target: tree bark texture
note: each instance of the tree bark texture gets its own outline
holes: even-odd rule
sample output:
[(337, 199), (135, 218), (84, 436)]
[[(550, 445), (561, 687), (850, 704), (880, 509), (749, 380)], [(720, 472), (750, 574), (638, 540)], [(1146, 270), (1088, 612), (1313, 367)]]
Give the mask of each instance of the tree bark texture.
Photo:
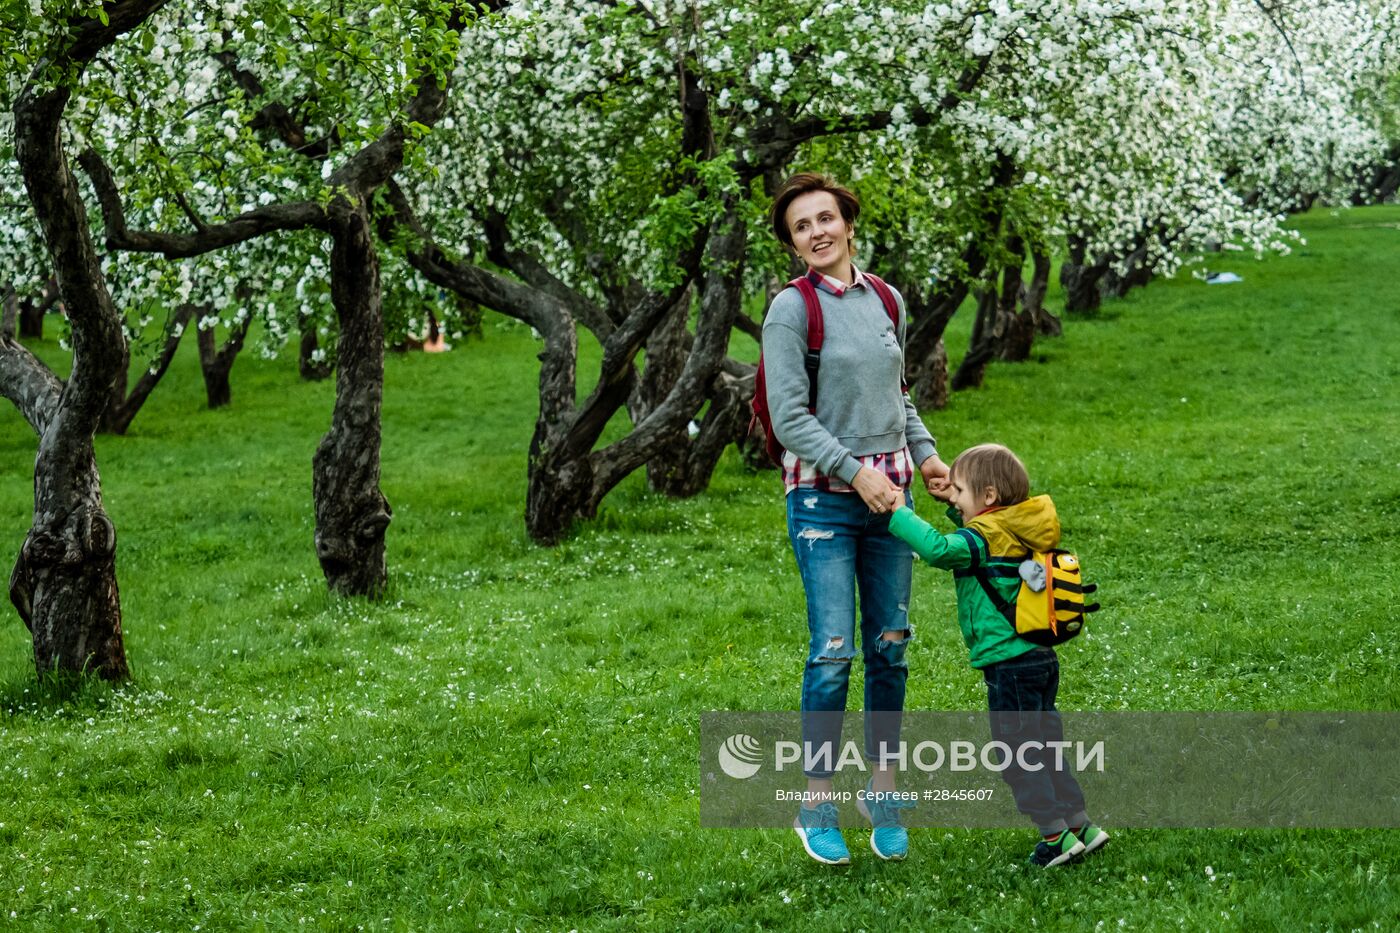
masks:
[[(29, 381), (4, 378), (6, 397), (29, 397), (29, 408), (19, 406), (40, 436), (35, 466), (35, 504), (32, 523), (11, 575), (8, 594), (32, 634), (36, 670), (42, 676), (51, 671), (71, 675), (93, 673), (112, 681), (130, 677), (122, 636), (120, 600), (115, 571), (116, 533), (103, 505), (93, 441), (124, 358), (125, 338), (88, 231), (88, 217), (62, 146), (62, 120), (70, 95), (68, 83), (47, 89), (47, 81), (30, 82), (20, 92), (14, 104), (16, 155), (71, 324), (73, 348), (72, 374), (60, 392), (55, 378), (31, 371)], [(125, 32), (139, 25), (161, 5), (161, 0), (128, 0), (104, 5), (106, 21), (78, 18), (46, 64), (76, 83), (88, 61)], [(22, 359), (11, 345), (2, 354), (10, 361)], [(48, 382), (48, 391), (33, 395), (33, 387)], [(14, 392), (16, 381), (23, 381), (30, 388)]]
[[(645, 360), (641, 375), (627, 405), (633, 424), (639, 424), (664, 401), (683, 369), (690, 347), (688, 322), (692, 293), (688, 289), (647, 340), (645, 346)], [(676, 471), (684, 465), (689, 439), (686, 432), (677, 432), (646, 465), (648, 484), (655, 491), (665, 493), (676, 483)]]
[(1021, 253), (1017, 253), (1017, 262), (1004, 268), (1002, 291), (998, 305), (994, 358), (1001, 361), (1020, 362), (1030, 356), (1036, 334), (1036, 319), (1034, 309), (1026, 304), (1030, 285), (1023, 280), (1023, 268), (1019, 261)]
[(1099, 284), (1100, 298), (1121, 298), (1127, 295), (1133, 288), (1146, 286), (1151, 281), (1152, 271), (1147, 258), (1147, 247), (1139, 243), (1125, 258), (1122, 263), (1126, 270), (1121, 273), (1117, 270), (1118, 263), (1110, 262)]
[[(694, 339), (677, 378), (663, 400), (627, 437), (592, 454), (594, 482), (582, 517), (593, 517), (604, 496), (632, 471), (660, 455), (677, 435), (684, 440), (687, 448), (673, 483), (679, 495), (690, 495), (704, 487), (723, 448), (737, 436), (743, 399), (738, 396), (743, 383), (721, 379), (730, 333), (742, 302), (742, 265), (746, 244), (746, 230), (731, 199), (725, 215), (715, 224), (709, 235), (709, 268), (700, 288), (700, 309)], [(717, 396), (718, 408), (707, 414), (693, 443), (688, 436), (687, 427), (707, 397)]]
[(726, 372), (718, 372), (706, 393), (708, 407), (698, 421), (699, 431), (693, 438), (689, 436), (677, 462), (672, 466), (658, 490), (671, 497), (684, 498), (695, 496), (707, 489), (719, 460), (729, 444), (743, 444), (751, 414), (749, 402), (753, 395), (753, 378), (736, 377)]
[(1102, 297), (1099, 288), (1099, 282), (1108, 270), (1108, 262), (1104, 258), (1091, 264), (1087, 263), (1087, 247), (1083, 237), (1072, 235), (1069, 239), (1069, 257), (1060, 268), (1060, 281), (1065, 297), (1065, 311), (1091, 316), (1100, 308)]
[(1041, 248), (1032, 248), (1033, 273), (1031, 282), (1027, 289), (1023, 304), (1032, 310), (1036, 325), (1036, 332), (1043, 336), (1062, 336), (1063, 328), (1061, 320), (1046, 308), (1045, 302), (1051, 271), (1051, 260), (1048, 252)]
[(12, 284), (3, 289), (3, 295), (0, 299), (0, 339), (14, 339), (17, 334), (17, 323), (19, 307), (18, 296)]
[(18, 305), (19, 337), (26, 339), (42, 340), (45, 314), (59, 302), (60, 296), (58, 284), (55, 278), (50, 277), (39, 295), (21, 298)]
[(365, 206), (339, 199), (330, 206), (332, 239), (331, 270), (332, 299), (340, 329), (337, 346), (336, 397), (330, 428), (313, 456), (313, 495), (316, 521), (315, 549), (330, 590), (339, 594), (377, 597), (386, 585), (385, 533), (393, 512), (379, 487), (384, 350), (379, 265)]
[(1024, 282), (1022, 259), (1025, 247), (1018, 236), (1007, 242), (1011, 260), (1003, 270), (999, 296), (991, 286), (979, 298), (979, 308), (968, 353), (951, 381), (954, 390), (980, 386), (985, 378), (986, 367), (993, 359), (1012, 362), (1024, 361), (1030, 357), (1036, 335), (1051, 329), (1058, 333), (1058, 320), (1043, 309), (1050, 271), (1050, 259), (1044, 251), (1032, 250), (1033, 273), (1030, 282)]
[(994, 332), (998, 314), (999, 298), (996, 286), (989, 284), (977, 293), (978, 304), (977, 313), (970, 339), (969, 349), (951, 380), (951, 390), (956, 391), (981, 386), (986, 367), (995, 355), (996, 343)]
[(335, 368), (332, 362), (326, 360), (316, 361), (313, 356), (319, 348), (319, 340), (315, 323), (305, 319), (300, 324), (300, 332), (298, 358), (298, 368), (300, 377), (305, 381), (322, 381), (330, 377)]
[[(1078, 237), (1071, 237), (1069, 259), (1061, 266), (1060, 279), (1066, 298), (1066, 312), (1091, 315), (1097, 312), (1105, 298), (1122, 298), (1134, 288), (1148, 285), (1154, 272), (1148, 260), (1147, 248), (1141, 237), (1130, 252), (1119, 262), (1119, 257), (1107, 254), (1096, 257), (1092, 263), (1088, 263), (1084, 241)], [(1120, 265), (1127, 271), (1118, 272)]]
[[(756, 368), (727, 360), (705, 391), (705, 411), (664, 443), (646, 464), (649, 484), (653, 490), (674, 498), (690, 498), (706, 489), (721, 456), (729, 444), (742, 444), (747, 433)], [(678, 311), (667, 318), (647, 342), (646, 361), (640, 385), (628, 405), (634, 424), (640, 424), (660, 405), (675, 386), (694, 347), (694, 339), (685, 324), (689, 316), (689, 292), (678, 304)], [(744, 315), (736, 308), (735, 321)]]
[[(228, 406), (231, 401), (230, 372), (242, 348), (252, 320), (251, 315), (245, 315), (243, 319), (235, 324), (227, 340), (222, 347), (218, 347), (214, 328), (199, 328), (196, 335), (201, 369), (206, 390), (207, 406), (212, 409)], [(206, 313), (207, 309), (201, 308), (196, 315), (196, 319)]]
[(997, 360), (1020, 363), (1030, 357), (1037, 334), (1058, 335), (1061, 330), (1059, 320), (1047, 312), (1044, 305), (1051, 265), (1048, 254), (1038, 249), (1032, 249), (1032, 279), (1026, 283), (1020, 283), (1020, 269), (1015, 273), (1018, 284), (1014, 298), (1009, 300), (1004, 283), (1002, 298), (1003, 309), (1009, 305), (1009, 313), (1004, 312), (999, 322), (1003, 329), (996, 355)]
[(910, 320), (906, 333), (906, 377), (912, 399), (920, 411), (944, 409), (948, 402), (948, 363), (943, 334), (951, 318), (966, 297), (969, 288), (964, 281), (942, 283), (926, 298), (917, 286), (906, 284), (900, 287)]
[[(529, 451), (525, 515), (526, 532), (538, 543), (555, 544), (565, 536), (576, 520), (595, 517), (600, 500), (629, 472), (645, 465), (662, 438), (681, 433), (704, 400), (706, 388), (723, 361), (735, 305), (725, 305), (722, 315), (715, 288), (703, 297), (695, 342), (675, 386), (628, 436), (602, 451), (593, 451), (610, 418), (632, 399), (638, 380), (635, 358), (687, 290), (706, 238), (702, 234), (680, 262), (688, 278), (669, 292), (640, 292), (622, 298), (636, 303), (628, 313), (616, 317), (601, 309), (588, 315), (600, 329), (603, 349), (597, 384), (582, 404), (576, 403), (578, 342), (575, 311), (582, 313), (582, 306), (545, 280), (530, 281), (537, 273), (517, 270), (524, 282), (448, 257), (415, 215), (406, 197), (391, 183), (385, 189), (391, 212), (380, 215), (381, 233), (387, 240), (398, 226), (410, 230), (416, 243), (405, 252), (408, 263), (436, 285), (530, 325), (540, 334), (539, 409)], [(515, 262), (500, 237), (491, 249), (505, 260)], [(722, 331), (712, 322), (723, 316)], [(738, 274), (732, 287), (737, 296)]]
[(196, 309), (193, 305), (186, 304), (178, 307), (170, 330), (160, 353), (152, 366), (143, 371), (136, 384), (128, 393), (126, 389), (129, 377), (130, 351), (129, 346), (124, 353), (124, 361), (113, 388), (100, 430), (105, 433), (124, 435), (154, 389), (162, 379), (175, 355), (182, 337)]

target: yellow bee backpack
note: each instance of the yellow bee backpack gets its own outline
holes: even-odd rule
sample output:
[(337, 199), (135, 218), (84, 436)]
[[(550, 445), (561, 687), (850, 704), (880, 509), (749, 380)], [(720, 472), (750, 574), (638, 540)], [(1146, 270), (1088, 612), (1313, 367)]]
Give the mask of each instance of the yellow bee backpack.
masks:
[(1096, 584), (1082, 582), (1080, 565), (1076, 555), (1060, 548), (1043, 552), (1036, 551), (1019, 565), (1018, 574), (1022, 582), (1014, 602), (1008, 602), (997, 593), (984, 567), (975, 573), (990, 601), (1014, 628), (1018, 636), (1039, 645), (1053, 646), (1073, 638), (1082, 631), (1088, 614), (1100, 610), (1097, 602), (1085, 604), (1085, 596), (1096, 591)]

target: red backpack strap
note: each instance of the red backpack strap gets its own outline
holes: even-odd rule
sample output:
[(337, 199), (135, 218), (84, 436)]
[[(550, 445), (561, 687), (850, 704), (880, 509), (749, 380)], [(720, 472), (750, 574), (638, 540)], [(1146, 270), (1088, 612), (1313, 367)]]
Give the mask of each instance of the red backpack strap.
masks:
[(801, 276), (790, 281), (788, 285), (797, 289), (804, 299), (807, 315), (807, 349), (804, 359), (804, 367), (808, 375), (809, 385), (808, 409), (815, 412), (817, 392), (817, 384), (821, 350), (824, 340), (824, 321), (819, 297), (814, 286), (806, 276)]
[(898, 304), (890, 287), (879, 277), (869, 272), (864, 272), (863, 274), (870, 283), (881, 300), (887, 313), (895, 327), (897, 334), (899, 325), (899, 311)]
[[(891, 288), (881, 279), (872, 273), (865, 272), (864, 275), (880, 298), (895, 330), (896, 338), (898, 338), (899, 318), (899, 310), (897, 301)], [(901, 378), (901, 390), (907, 393), (909, 385)]]

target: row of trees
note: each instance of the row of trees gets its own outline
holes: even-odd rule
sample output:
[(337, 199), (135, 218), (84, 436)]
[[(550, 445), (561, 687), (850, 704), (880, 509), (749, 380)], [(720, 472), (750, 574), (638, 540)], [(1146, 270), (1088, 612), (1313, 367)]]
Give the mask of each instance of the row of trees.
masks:
[[(732, 331), (757, 332), (748, 310), (789, 272), (762, 219), (773, 190), (797, 166), (823, 165), (857, 185), (867, 207), (858, 230), (861, 257), (901, 288), (912, 315), (906, 355), (918, 404), (938, 408), (951, 387), (978, 385), (990, 360), (1025, 358), (1035, 338), (1061, 326), (1044, 303), (1054, 253), (1071, 309), (1085, 310), (1208, 249), (1287, 250), (1283, 213), (1318, 199), (1372, 198), (1394, 171), (1400, 16), (1381, 0), (1217, 0), (1182, 5), (1155, 0), (948, 0), (944, 2), (616, 0), (367, 3), (360, 0), (48, 0), (0, 5), (0, 59), (8, 64), (0, 125), (0, 281), (12, 321), (34, 328), (35, 308), (63, 300), (75, 360), (64, 384), (7, 331), (0, 335), (0, 387), (38, 434), (34, 521), (11, 576), (10, 597), (34, 635), (36, 666), (125, 677), (112, 524), (104, 513), (91, 441), (95, 430), (125, 431), (189, 328), (196, 330), (211, 406), (230, 401), (229, 370), (250, 336), (269, 354), (295, 344), (306, 377), (336, 376), (332, 422), (313, 459), (317, 555), (332, 591), (373, 597), (386, 583), (385, 537), (393, 512), (378, 486), (383, 350), (432, 325), (460, 332), (487, 307), (531, 326), (540, 337), (539, 404), (526, 481), (525, 528), (540, 543), (558, 541), (627, 475), (644, 467), (654, 488), (676, 496), (703, 490), (723, 449), (744, 439), (753, 367), (728, 355)], [(972, 347), (950, 377), (942, 331), (970, 295), (977, 299)], [(580, 339), (602, 346), (598, 372), (578, 372)], [(625, 408), (633, 430), (603, 445), (603, 426)]]

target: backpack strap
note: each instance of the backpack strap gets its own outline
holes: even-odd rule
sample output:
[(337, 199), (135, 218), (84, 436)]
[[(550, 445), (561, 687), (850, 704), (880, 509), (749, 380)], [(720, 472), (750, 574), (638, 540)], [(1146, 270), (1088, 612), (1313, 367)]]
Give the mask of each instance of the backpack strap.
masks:
[(967, 573), (975, 577), (981, 586), (989, 600), (998, 611), (1014, 628), (1015, 612), (1014, 604), (1004, 599), (996, 590), (992, 583), (986, 562), (981, 559), (979, 547), (987, 549), (990, 560), (990, 549), (984, 536), (975, 529), (961, 528), (954, 533), (967, 539), (971, 558), (971, 565)]
[(809, 386), (808, 409), (815, 412), (821, 350), (824, 340), (824, 321), (819, 297), (814, 286), (805, 275), (791, 280), (787, 286), (796, 288), (803, 297), (807, 314), (807, 348), (804, 358), (804, 367), (808, 376)]
[[(899, 307), (892, 290), (882, 279), (872, 273), (863, 272), (864, 277), (869, 281), (872, 287), (881, 300), (894, 328), (896, 339), (898, 339), (899, 323)], [(908, 393), (908, 385), (901, 374), (901, 392)]]
[(898, 304), (890, 287), (881, 279), (872, 273), (863, 272), (864, 277), (869, 281), (882, 302), (887, 314), (895, 328), (897, 335), (899, 324), (899, 311)]
[(993, 605), (1008, 622), (1015, 626), (1015, 608), (1013, 603), (1007, 601), (996, 591), (984, 566), (976, 571), (974, 575), (986, 595)]

